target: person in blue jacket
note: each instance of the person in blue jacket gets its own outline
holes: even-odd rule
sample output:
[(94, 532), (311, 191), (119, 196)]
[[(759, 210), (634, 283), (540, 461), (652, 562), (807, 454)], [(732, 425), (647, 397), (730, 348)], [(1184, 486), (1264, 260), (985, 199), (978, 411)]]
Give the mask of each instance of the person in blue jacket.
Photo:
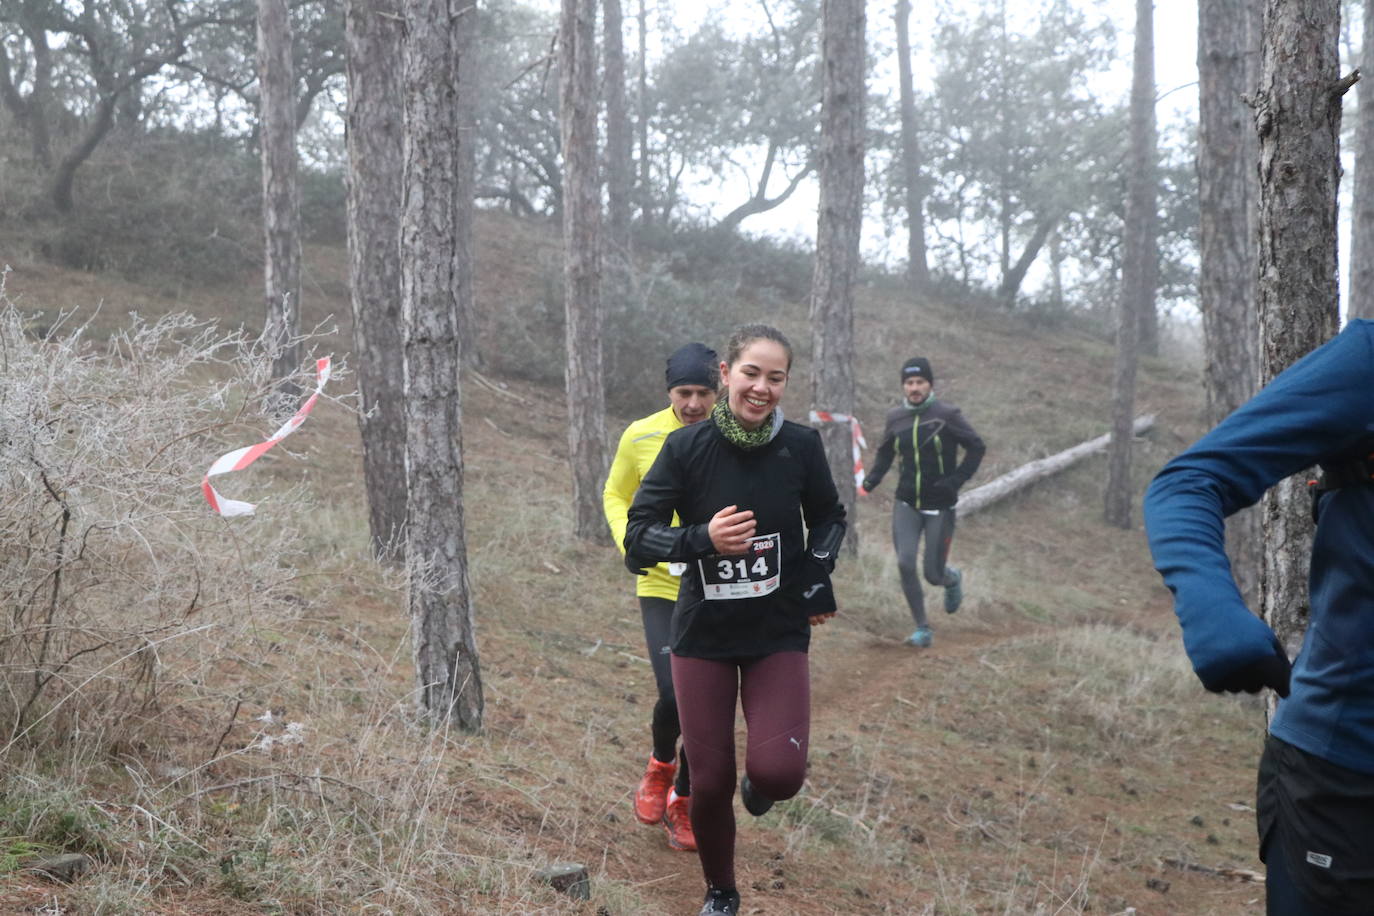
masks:
[[(1374, 913), (1374, 321), (1356, 320), (1333, 339), (1293, 365), (1195, 444), (1165, 465), (1148, 489), (1143, 511), (1154, 563), (1172, 592), (1186, 651), (1197, 675), (1208, 690), (1253, 693), (1270, 686), (1280, 697), (1259, 767), (1257, 811), (1261, 858), (1267, 866), (1268, 916), (1349, 916)], [(1256, 502), (1269, 487), (1316, 464), (1322, 473), (1314, 488), (1315, 533), (1309, 571), (1310, 615), (1301, 650), (1292, 666), (1271, 628), (1245, 606), (1224, 551), (1224, 518)]]

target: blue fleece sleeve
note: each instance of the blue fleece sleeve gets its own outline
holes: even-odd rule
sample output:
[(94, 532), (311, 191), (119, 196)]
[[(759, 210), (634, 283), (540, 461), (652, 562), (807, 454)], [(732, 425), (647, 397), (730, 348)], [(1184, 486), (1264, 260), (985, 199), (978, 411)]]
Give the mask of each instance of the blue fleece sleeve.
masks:
[(1374, 432), (1374, 321), (1355, 321), (1338, 336), (1300, 360), (1190, 448), (1169, 462), (1152, 481), (1145, 498), (1144, 516), (1153, 562), (1173, 594), (1186, 650), (1197, 676), (1209, 687), (1236, 670), (1273, 654), (1277, 641), (1269, 626), (1245, 607), (1224, 549), (1224, 518), (1256, 502), (1266, 490), (1284, 478), (1319, 463), (1349, 456), (1358, 442)]

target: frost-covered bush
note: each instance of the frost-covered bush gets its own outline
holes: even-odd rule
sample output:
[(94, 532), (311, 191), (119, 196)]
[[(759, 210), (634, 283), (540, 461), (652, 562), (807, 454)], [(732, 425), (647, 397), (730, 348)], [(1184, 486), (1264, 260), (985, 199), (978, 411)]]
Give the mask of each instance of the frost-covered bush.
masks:
[(244, 338), (180, 314), (149, 322), (133, 317), (125, 329), (102, 341), (91, 340), (70, 316), (44, 332), (35, 333), (0, 286), (0, 609), (0, 748), (25, 740), (94, 733), (129, 741), (162, 710), (182, 705), (207, 688), (214, 670), (252, 667), (257, 626), (299, 613), (299, 602), (289, 593), (296, 532), (281, 518), (224, 520), (209, 511), (199, 485), (211, 460), (271, 425), (258, 412), (270, 391), (268, 361)]

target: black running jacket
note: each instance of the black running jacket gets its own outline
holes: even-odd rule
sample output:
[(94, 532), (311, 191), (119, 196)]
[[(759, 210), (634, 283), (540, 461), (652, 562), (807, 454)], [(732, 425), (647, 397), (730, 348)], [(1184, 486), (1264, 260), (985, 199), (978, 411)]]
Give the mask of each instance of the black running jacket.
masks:
[[(757, 449), (743, 450), (726, 440), (714, 422), (708, 420), (671, 432), (628, 509), (626, 552), (653, 562), (676, 561), (687, 563), (673, 617), (671, 648), (676, 655), (704, 658), (746, 658), (786, 651), (807, 651), (811, 631), (802, 592), (814, 578), (804, 564), (814, 563), (809, 548), (826, 544), (829, 568), (845, 528), (845, 515), (816, 429), (787, 421), (781, 422), (773, 439)], [(770, 591), (756, 597), (706, 598), (719, 570), (748, 572), (757, 559), (723, 558), (716, 554), (708, 533), (708, 522), (717, 511), (731, 505), (754, 511), (760, 548), (774, 535), (778, 546), (779, 580)], [(670, 524), (675, 511), (682, 525)]]
[[(870, 471), (863, 483), (863, 490), (872, 492), (890, 468), (895, 454), (899, 461), (896, 498), (918, 509), (946, 509), (957, 505), (958, 490), (976, 473), (987, 447), (956, 406), (937, 400), (919, 413), (902, 404), (888, 411), (883, 438)], [(959, 462), (957, 452), (960, 447), (965, 453)]]

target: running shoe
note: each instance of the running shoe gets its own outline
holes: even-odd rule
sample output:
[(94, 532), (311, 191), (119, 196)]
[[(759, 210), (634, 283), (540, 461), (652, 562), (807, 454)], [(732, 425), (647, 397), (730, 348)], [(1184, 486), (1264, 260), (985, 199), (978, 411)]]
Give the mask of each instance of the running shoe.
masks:
[(919, 648), (929, 648), (932, 644), (932, 631), (927, 627), (918, 627), (905, 640), (905, 644)]
[(678, 795), (674, 789), (669, 792), (663, 819), (669, 845), (675, 849), (685, 851), (695, 851), (697, 847), (690, 819), (689, 798)]
[(657, 824), (663, 819), (668, 792), (672, 786), (677, 768), (675, 763), (667, 763), (659, 761), (651, 754), (643, 776), (635, 794), (634, 805), (637, 819), (644, 824)]
[(749, 813), (756, 817), (761, 816), (769, 811), (775, 802), (758, 793), (746, 775), (741, 781), (740, 792), (741, 800)]
[(953, 577), (953, 584), (946, 585), (944, 595), (944, 608), (947, 613), (952, 614), (958, 610), (961, 604), (963, 595), (962, 588), (962, 573), (956, 567), (948, 567), (948, 573)]
[(738, 916), (740, 909), (740, 897), (737, 891), (714, 888), (709, 888), (703, 906), (698, 916)]

